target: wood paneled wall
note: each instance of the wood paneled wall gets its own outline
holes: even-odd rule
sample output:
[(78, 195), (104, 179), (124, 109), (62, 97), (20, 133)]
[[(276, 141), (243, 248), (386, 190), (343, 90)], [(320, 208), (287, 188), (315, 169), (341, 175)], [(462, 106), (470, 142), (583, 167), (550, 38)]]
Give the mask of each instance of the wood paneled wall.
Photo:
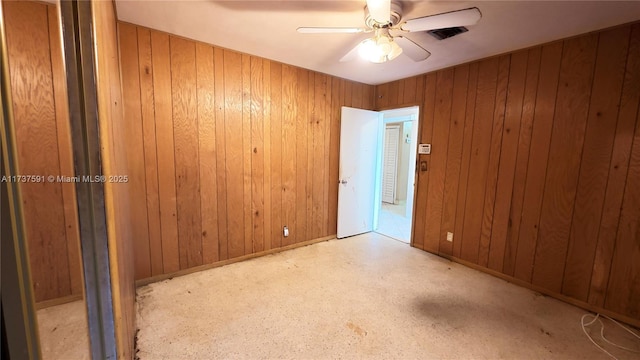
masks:
[(24, 205), (24, 218), (28, 242), (31, 271), (35, 300), (39, 302), (67, 297), (80, 298), (83, 290), (81, 268), (75, 184), (48, 180), (47, 176), (73, 176), (74, 172), (69, 123), (65, 76), (58, 19), (56, 6), (30, 1), (3, 1), (6, 25), (14, 117), (18, 149), (19, 172), (23, 175), (43, 176), (35, 182), (24, 182), (20, 184)]
[[(341, 105), (373, 109), (373, 86), (356, 83), (257, 57), (239, 53), (121, 22), (119, 32), (126, 126), (122, 139), (127, 154), (131, 194), (136, 279), (143, 279), (328, 236), (336, 233), (339, 127)], [(288, 226), (291, 236), (283, 237), (283, 226)]]
[[(121, 72), (118, 53), (117, 22), (115, 12), (115, 5), (113, 1), (93, 1), (91, 6), (94, 26), (95, 56), (100, 134), (103, 173), (107, 176), (121, 176), (129, 174), (128, 149), (123, 146), (122, 139), (127, 136), (129, 125), (124, 116), (121, 85)], [(136, 239), (133, 229), (138, 225), (129, 218), (133, 211), (133, 201), (131, 197), (134, 190), (130, 183), (119, 183), (105, 182), (105, 205), (106, 209), (112, 296), (117, 353), (119, 359), (131, 359), (135, 357), (134, 348), (136, 330), (135, 309), (135, 290), (133, 245)]]
[[(640, 113), (640, 24), (636, 23), (540, 46), (382, 85), (376, 87), (376, 108), (383, 109), (417, 102), (422, 104), (420, 143), (432, 143), (432, 155), (420, 155), (419, 161), (428, 161), (428, 172), (419, 172), (413, 246), (435, 253), (460, 259), (520, 280), (552, 294), (559, 294), (636, 320), (640, 320)], [(454, 232), (454, 242), (446, 242), (446, 232)]]

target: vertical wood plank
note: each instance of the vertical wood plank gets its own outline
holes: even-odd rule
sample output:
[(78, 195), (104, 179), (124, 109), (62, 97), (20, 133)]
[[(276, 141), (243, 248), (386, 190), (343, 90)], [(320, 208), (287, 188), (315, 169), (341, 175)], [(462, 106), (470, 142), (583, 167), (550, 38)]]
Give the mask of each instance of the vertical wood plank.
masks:
[(244, 255), (245, 249), (244, 185), (243, 156), (243, 120), (242, 56), (230, 50), (224, 50), (224, 95), (225, 157), (226, 161), (225, 172), (227, 199), (227, 203), (228, 243), (227, 247), (228, 259)]
[(554, 113), (562, 53), (562, 43), (558, 42), (542, 47), (539, 81), (531, 139), (530, 154), (528, 166), (526, 184), (524, 194), (523, 207), (516, 258), (514, 276), (530, 283), (533, 270), (533, 266), (544, 187)]
[(354, 107), (353, 102), (353, 82), (351, 81), (345, 80), (345, 86), (344, 91), (345, 95), (344, 100), (344, 106), (353, 107)]
[(516, 258), (518, 245), (518, 240), (523, 210), (524, 195), (530, 152), (531, 138), (532, 134), (534, 113), (537, 93), (539, 72), (540, 71), (541, 47), (536, 47), (528, 51), (526, 83), (524, 95), (516, 162), (512, 195), (512, 200), (507, 227), (505, 253), (503, 265), (503, 273), (514, 276)]
[(270, 136), (272, 140), (271, 155), (271, 176), (272, 232), (271, 239), (273, 248), (282, 246), (283, 206), (283, 191), (282, 170), (283, 166), (282, 157), (284, 144), (283, 127), (283, 117), (282, 108), (283, 104), (282, 89), (282, 64), (273, 62), (270, 71), (270, 93), (271, 105)]
[(522, 114), (528, 56), (528, 51), (524, 50), (512, 55), (510, 67), (502, 140), (499, 167), (497, 171), (495, 202), (494, 211), (492, 219), (488, 267), (498, 271), (502, 271), (510, 213), (513, 191), (515, 170), (517, 158), (521, 119)]
[[(333, 112), (332, 102), (333, 90), (332, 83), (336, 79), (330, 76), (326, 76), (324, 102), (325, 106), (324, 127), (324, 139), (323, 146), (324, 156), (322, 160), (324, 168), (324, 176), (322, 179), (322, 186), (323, 190), (322, 199), (322, 225), (320, 237), (332, 235), (334, 233), (329, 232), (329, 202), (330, 170), (331, 163), (330, 159), (332, 155), (331, 144), (331, 132)], [(371, 91), (373, 91), (373, 86), (370, 86)], [(373, 97), (371, 97), (371, 101), (373, 101)]]
[[(60, 174), (55, 102), (53, 85), (47, 5), (31, 2), (3, 2), (5, 22), (14, 118), (20, 174), (51, 175), (56, 176)], [(22, 194), (24, 219), (29, 247), (32, 280), (35, 298), (37, 302), (71, 294), (67, 244), (63, 206), (63, 197), (61, 184), (56, 182), (41, 182), (20, 186)]]
[(326, 181), (327, 174), (325, 173), (324, 160), (329, 156), (325, 152), (325, 143), (328, 139), (325, 142), (325, 128), (327, 115), (325, 114), (326, 108), (326, 96), (327, 76), (319, 73), (315, 73), (314, 106), (314, 118), (312, 118), (314, 131), (312, 140), (313, 144), (313, 162), (308, 165), (313, 169), (312, 186), (313, 184), (312, 193), (312, 215), (310, 219), (312, 230), (309, 240), (321, 237), (323, 233), (323, 226), (325, 222), (324, 211), (324, 203), (323, 199), (324, 193), (324, 185)]
[(241, 54), (242, 64), (242, 137), (243, 173), (244, 233), (244, 254), (249, 254), (253, 253), (253, 221), (252, 200), (252, 183), (251, 179), (252, 161), (252, 139), (251, 116), (251, 75), (250, 56), (246, 54)]
[(306, 182), (304, 194), (306, 201), (306, 214), (307, 228), (304, 236), (305, 240), (312, 239), (314, 235), (315, 225), (318, 220), (313, 218), (313, 210), (314, 202), (313, 193), (314, 161), (315, 153), (314, 153), (317, 128), (316, 124), (315, 91), (316, 73), (309, 71), (307, 88), (308, 94), (307, 99), (307, 115), (303, 118), (306, 123), (307, 128), (306, 157), (306, 165), (304, 169), (306, 172)]
[(265, 179), (264, 166), (265, 159), (264, 148), (264, 139), (263, 135), (264, 131), (263, 104), (264, 95), (263, 90), (263, 67), (262, 60), (255, 57), (251, 57), (250, 62), (250, 72), (251, 76), (250, 85), (250, 90), (251, 108), (250, 112), (251, 120), (251, 143), (252, 147), (251, 170), (251, 208), (253, 217), (252, 232), (251, 237), (253, 241), (253, 252), (263, 251), (265, 248), (265, 227), (264, 186)]
[(352, 82), (351, 91), (351, 107), (358, 108), (362, 108), (362, 104), (363, 100), (360, 94), (361, 94), (361, 87), (360, 83), (354, 82)]
[(312, 194), (311, 189), (313, 182), (313, 169), (308, 165), (312, 161), (313, 151), (313, 133), (314, 127), (311, 126), (313, 114), (313, 91), (314, 77), (312, 72), (301, 68), (297, 68), (297, 90), (295, 94), (294, 100), (296, 104), (296, 154), (295, 152), (296, 162), (295, 174), (296, 180), (296, 229), (297, 233), (295, 242), (299, 242), (307, 240), (311, 235), (311, 218)]
[[(268, 250), (272, 248), (272, 202), (271, 197), (272, 193), (271, 188), (272, 188), (271, 149), (271, 106), (272, 102), (271, 97), (271, 61), (265, 59), (261, 59), (263, 67), (263, 99), (262, 103), (263, 109), (263, 128), (262, 128), (264, 143), (264, 166), (263, 170), (264, 178), (263, 188), (264, 198), (264, 250)], [(281, 139), (275, 139), (277, 142)]]
[(416, 96), (417, 92), (417, 78), (419, 78), (415, 76), (403, 80), (403, 87), (404, 85), (403, 94), (403, 104), (415, 103), (417, 100)]
[(585, 302), (588, 296), (597, 241), (607, 183), (610, 162), (612, 153), (626, 63), (630, 31), (630, 27), (621, 27), (600, 34), (586, 128), (575, 202), (575, 208), (571, 225), (562, 289), (562, 293)]
[(289, 65), (282, 65), (282, 144), (282, 218), (283, 226), (288, 226), (290, 233), (288, 237), (283, 238), (282, 243), (283, 246), (295, 243), (298, 235), (297, 217), (297, 180), (296, 176), (297, 162), (297, 108), (295, 99), (298, 91), (297, 70)]
[[(416, 184), (416, 201), (414, 219), (414, 233), (412, 246), (423, 249), (425, 240), (425, 229), (429, 179), (430, 155), (418, 155), (418, 176)], [(424, 102), (424, 107), (421, 115), (420, 134), (419, 138), (420, 143), (431, 143), (434, 126), (434, 111), (436, 100), (436, 83), (437, 79), (435, 74), (428, 74), (425, 79)], [(420, 170), (421, 162), (426, 162), (427, 166), (427, 171)]]
[(216, 179), (217, 187), (216, 191), (217, 199), (217, 209), (218, 219), (217, 228), (218, 252), (220, 260), (225, 260), (229, 258), (228, 248), (229, 240), (227, 227), (228, 225), (227, 189), (226, 170), (227, 162), (225, 133), (226, 135), (226, 118), (225, 114), (226, 102), (225, 81), (224, 50), (220, 48), (214, 47), (213, 51), (214, 71), (214, 79), (215, 129), (216, 137), (215, 141), (216, 153)]
[(583, 145), (596, 52), (598, 41), (597, 35), (593, 34), (565, 41), (562, 62), (550, 150), (540, 221), (540, 228), (536, 249), (532, 282), (555, 292), (561, 291), (564, 266), (573, 211), (581, 156)]
[[(442, 218), (439, 237), (439, 252), (445, 254), (452, 255), (453, 251), (453, 243), (446, 240), (447, 236), (447, 232), (452, 232), (455, 236), (454, 230), (456, 219), (456, 209), (459, 183), (465, 121), (465, 117), (469, 77), (469, 65), (464, 65), (455, 68), (454, 73), (451, 112), (451, 118), (448, 136), (448, 149), (444, 187)], [(405, 99), (407, 94), (405, 90)]]
[(482, 217), (484, 203), (491, 146), (491, 135), (498, 78), (499, 58), (480, 61), (479, 68), (475, 114), (469, 173), (468, 178), (474, 180), (468, 182), (465, 208), (461, 254), (462, 259), (476, 263), (478, 258), (483, 216)]
[[(123, 107), (122, 87), (120, 65), (117, 55), (119, 51), (118, 46), (117, 23), (114, 2), (91, 2), (95, 37), (94, 42), (96, 78), (100, 79), (96, 84), (100, 136), (102, 164), (104, 171), (116, 174), (127, 174), (126, 148), (122, 146), (123, 132), (126, 128)], [(116, 345), (119, 358), (126, 359), (134, 357), (134, 339), (136, 330), (134, 273), (133, 240), (130, 229), (132, 225), (129, 215), (129, 188), (116, 183), (105, 183), (105, 207), (107, 218), (107, 226), (109, 253), (109, 267), (112, 275), (111, 280)]]
[[(594, 261), (588, 301), (592, 304), (598, 306), (604, 306), (617, 234), (628, 171), (633, 140), (635, 115), (637, 113), (640, 100), (640, 73), (640, 25), (634, 25), (632, 29), (630, 38), (626, 68), (618, 115), (618, 120), (610, 165), (600, 228)], [(638, 134), (637, 128), (634, 134)]]
[(452, 68), (437, 72), (436, 79), (436, 92), (433, 125), (432, 149), (429, 179), (427, 194), (425, 233), (423, 245), (424, 250), (435, 253), (439, 251), (440, 235), (440, 228), (442, 217), (442, 212), (448, 149), (449, 142), (452, 98), (454, 75), (454, 71)]
[(468, 184), (468, 179), (471, 155), (471, 149), (474, 125), (479, 64), (476, 62), (469, 65), (469, 79), (467, 89), (463, 136), (461, 162), (460, 167), (461, 167), (457, 190), (457, 201), (455, 217), (455, 227), (453, 243), (453, 255), (457, 257), (461, 257), (462, 241), (464, 238), (464, 216), (466, 205), (466, 199)]
[[(155, 112), (158, 181), (163, 267), (164, 273), (174, 272), (180, 269), (177, 218), (176, 189), (175, 176), (174, 135), (172, 116), (172, 108), (170, 54), (169, 35), (155, 31), (151, 31), (152, 61), (153, 84)], [(122, 40), (120, 44), (122, 50)]]
[(135, 274), (136, 280), (151, 276), (151, 265), (146, 193), (145, 158), (143, 143), (143, 130), (139, 71), (138, 40), (136, 26), (128, 24), (121, 24), (119, 29), (120, 39), (120, 47), (123, 49), (121, 59), (123, 97), (129, 100), (124, 105), (124, 115), (126, 119), (123, 143), (127, 150), (127, 164), (131, 202), (130, 203), (131, 209), (130, 220), (138, 226), (132, 227), (133, 236), (136, 240), (134, 244)]
[(505, 109), (510, 67), (510, 55), (504, 55), (499, 58), (499, 63), (498, 78), (493, 118), (493, 127), (491, 136), (489, 162), (488, 164), (486, 185), (482, 223), (479, 248), (478, 262), (481, 266), (486, 267), (488, 263), (492, 225), (495, 207), (496, 188), (498, 175), (502, 142), (502, 137), (504, 126)]
[(638, 185), (640, 181), (640, 112), (638, 112), (634, 137), (631, 153), (625, 190), (612, 262), (605, 302), (605, 307), (610, 310), (636, 318), (640, 317), (640, 270), (640, 263), (638, 259), (640, 255), (640, 189)]
[(142, 28), (138, 28), (138, 72), (140, 79), (140, 94), (143, 135), (146, 188), (146, 197), (149, 244), (151, 275), (163, 274), (160, 212), (158, 185), (157, 153), (154, 105), (151, 40), (150, 31)]
[(329, 201), (328, 205), (329, 209), (328, 218), (328, 231), (327, 235), (332, 235), (337, 233), (337, 213), (338, 193), (339, 165), (339, 151), (341, 115), (341, 109), (343, 102), (345, 80), (341, 79), (333, 79), (332, 84), (332, 89), (331, 104), (332, 110), (330, 122), (330, 154), (329, 158), (330, 164), (328, 185), (329, 191)]
[(199, 163), (200, 197), (201, 225), (202, 251), (202, 260), (205, 265), (219, 260), (218, 219), (217, 184), (216, 122), (215, 109), (215, 84), (213, 47), (200, 43), (196, 43), (197, 105), (198, 149)]
[[(60, 167), (60, 174), (64, 176), (74, 176), (74, 169), (69, 120), (68, 101), (66, 83), (66, 75), (64, 65), (64, 57), (61, 42), (61, 37), (56, 6), (47, 5), (51, 57), (52, 73), (57, 130), (57, 138)], [(82, 270), (80, 256), (80, 244), (78, 224), (77, 203), (74, 183), (61, 183), (62, 191), (69, 271), (71, 294), (83, 294), (83, 283)]]
[(181, 38), (170, 37), (171, 63), (171, 74), (175, 156), (176, 197), (180, 254), (180, 268), (185, 269), (202, 264), (202, 256), (201, 217), (200, 206), (193, 206), (194, 202), (198, 205), (200, 197), (199, 162), (198, 135), (196, 73), (196, 58), (195, 43)]

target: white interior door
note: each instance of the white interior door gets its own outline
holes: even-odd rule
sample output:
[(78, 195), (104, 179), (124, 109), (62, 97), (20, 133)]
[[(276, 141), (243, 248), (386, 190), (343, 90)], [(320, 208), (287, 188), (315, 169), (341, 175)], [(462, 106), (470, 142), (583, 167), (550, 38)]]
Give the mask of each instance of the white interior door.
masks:
[(382, 113), (346, 107), (342, 107), (340, 142), (337, 224), (337, 238), (342, 238), (373, 231), (374, 212), (376, 201), (376, 179), (379, 133), (382, 122)]
[(397, 125), (390, 125), (385, 128), (385, 133), (383, 159), (382, 190), (382, 201), (388, 203), (394, 204), (396, 199), (396, 185), (398, 162), (398, 148), (400, 132), (400, 127)]

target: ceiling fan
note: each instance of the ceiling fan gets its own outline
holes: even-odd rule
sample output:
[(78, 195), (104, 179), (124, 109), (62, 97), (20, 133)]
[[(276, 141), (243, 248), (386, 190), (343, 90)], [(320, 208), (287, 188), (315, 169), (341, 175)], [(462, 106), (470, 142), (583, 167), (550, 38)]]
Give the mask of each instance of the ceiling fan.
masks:
[(366, 39), (360, 43), (340, 60), (342, 62), (352, 60), (358, 52), (364, 58), (374, 63), (381, 63), (392, 60), (404, 52), (408, 57), (417, 62), (427, 59), (432, 54), (421, 46), (406, 36), (408, 33), (451, 28), (476, 24), (481, 19), (481, 11), (475, 7), (432, 15), (406, 20), (402, 20), (402, 8), (400, 2), (388, 0), (366, 0), (365, 13), (365, 27), (298, 27), (297, 32), (307, 34), (334, 33), (374, 33), (373, 37)]

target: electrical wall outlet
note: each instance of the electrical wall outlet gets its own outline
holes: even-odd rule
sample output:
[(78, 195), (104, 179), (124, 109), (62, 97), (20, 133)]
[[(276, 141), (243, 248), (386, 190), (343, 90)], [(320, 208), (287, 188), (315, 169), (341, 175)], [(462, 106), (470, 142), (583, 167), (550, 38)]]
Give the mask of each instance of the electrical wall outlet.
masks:
[(283, 229), (283, 235), (284, 237), (288, 237), (289, 235), (289, 230), (287, 226), (284, 226)]
[(447, 235), (446, 240), (450, 242), (454, 241), (453, 240), (453, 233), (451, 232), (447, 232)]

